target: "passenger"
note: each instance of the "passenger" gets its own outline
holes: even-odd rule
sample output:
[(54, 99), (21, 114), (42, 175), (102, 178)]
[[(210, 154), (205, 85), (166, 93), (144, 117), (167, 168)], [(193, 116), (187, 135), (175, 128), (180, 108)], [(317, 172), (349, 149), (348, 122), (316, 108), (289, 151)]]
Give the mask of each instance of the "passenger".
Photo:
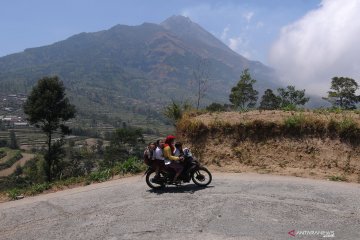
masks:
[(155, 171), (156, 173), (155, 178), (159, 178), (160, 176), (160, 169), (164, 168), (165, 165), (164, 162), (165, 159), (163, 155), (164, 141), (165, 140), (157, 140), (156, 144), (157, 146), (155, 150), (154, 158), (155, 162), (154, 167), (155, 167)]
[(175, 147), (174, 156), (175, 156), (179, 157), (184, 155), (183, 148), (182, 149), (182, 144), (181, 142), (177, 142), (175, 143)]
[(165, 145), (163, 151), (164, 156), (165, 160), (165, 165), (174, 170), (176, 174), (173, 180), (174, 183), (178, 183), (177, 180), (178, 176), (180, 175), (183, 169), (183, 167), (180, 163), (183, 159), (183, 157), (178, 157), (173, 155), (175, 148), (174, 143), (175, 145), (175, 137), (171, 135), (170, 135), (166, 138), (165, 143)]
[(144, 161), (146, 165), (151, 166), (152, 166), (153, 162), (152, 160), (154, 160), (155, 147), (155, 143), (149, 143), (147, 147), (144, 152), (143, 157), (144, 155)]

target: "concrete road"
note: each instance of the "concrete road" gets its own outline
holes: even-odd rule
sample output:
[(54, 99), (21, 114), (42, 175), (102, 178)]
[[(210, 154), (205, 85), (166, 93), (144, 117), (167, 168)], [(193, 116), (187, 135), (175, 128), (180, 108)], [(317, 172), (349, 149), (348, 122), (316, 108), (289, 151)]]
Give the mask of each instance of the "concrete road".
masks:
[(169, 187), (163, 191), (156, 192), (149, 190), (145, 183), (145, 179), (139, 176), (107, 182), (40, 196), (0, 204), (0, 239), (103, 239), (107, 240), (126, 239), (273, 239), (360, 239), (360, 185), (298, 178), (253, 174), (232, 174), (216, 173), (210, 188), (199, 188), (191, 184), (180, 187)]

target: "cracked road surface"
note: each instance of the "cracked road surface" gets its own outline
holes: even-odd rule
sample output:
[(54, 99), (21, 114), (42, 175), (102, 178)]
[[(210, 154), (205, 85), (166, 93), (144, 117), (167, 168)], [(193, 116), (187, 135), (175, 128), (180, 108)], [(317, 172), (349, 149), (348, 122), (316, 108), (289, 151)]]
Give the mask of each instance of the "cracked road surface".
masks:
[[(63, 191), (0, 204), (0, 239), (102, 239), (108, 240), (127, 239), (272, 239), (324, 239), (322, 235), (299, 235), (299, 231), (333, 231), (335, 235), (334, 239), (360, 239), (360, 185), (290, 177), (253, 174), (235, 174), (215, 173), (210, 187), (199, 188), (192, 184), (176, 187), (169, 187), (162, 191), (155, 192), (149, 189), (141, 175)], [(290, 230), (295, 230), (295, 238), (289, 234)]]

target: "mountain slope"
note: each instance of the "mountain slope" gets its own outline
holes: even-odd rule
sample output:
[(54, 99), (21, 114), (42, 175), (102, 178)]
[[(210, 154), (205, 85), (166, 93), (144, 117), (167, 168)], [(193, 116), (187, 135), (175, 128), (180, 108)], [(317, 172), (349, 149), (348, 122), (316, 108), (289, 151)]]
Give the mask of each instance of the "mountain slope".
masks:
[(0, 58), (0, 89), (1, 93), (28, 92), (38, 79), (46, 75), (57, 75), (64, 81), (70, 96), (82, 113), (93, 114), (108, 114), (138, 123), (158, 122), (164, 120), (160, 113), (162, 107), (173, 99), (182, 100), (193, 98), (194, 94), (192, 82), (193, 72), (198, 64), (205, 58), (208, 66), (206, 70), (210, 76), (209, 89), (204, 104), (214, 101), (226, 102), (231, 88), (239, 79), (239, 75), (244, 68), (249, 68), (254, 78), (258, 80), (257, 87), (261, 94), (264, 89), (278, 85), (271, 69), (258, 62), (250, 61), (234, 52), (219, 40), (188, 18), (174, 15), (160, 24), (145, 23), (138, 26), (117, 25), (107, 30), (91, 33), (81, 33), (51, 45), (42, 47), (27, 49), (23, 52), (10, 55)]

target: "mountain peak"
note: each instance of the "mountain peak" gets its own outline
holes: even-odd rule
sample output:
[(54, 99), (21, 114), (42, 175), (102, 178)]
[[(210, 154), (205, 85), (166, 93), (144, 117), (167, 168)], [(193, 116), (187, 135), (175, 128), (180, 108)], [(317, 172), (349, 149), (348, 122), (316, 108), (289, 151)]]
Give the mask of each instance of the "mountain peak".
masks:
[(185, 16), (179, 15), (174, 15), (168, 18), (164, 21), (160, 24), (162, 25), (175, 24), (189, 24), (193, 23), (190, 18)]
[(204, 29), (194, 22), (188, 17), (187, 17), (180, 15), (173, 15), (161, 23), (160, 25), (164, 27), (165, 29), (170, 30), (171, 30), (180, 34), (184, 33), (185, 32), (187, 33), (195, 31), (204, 31)]

